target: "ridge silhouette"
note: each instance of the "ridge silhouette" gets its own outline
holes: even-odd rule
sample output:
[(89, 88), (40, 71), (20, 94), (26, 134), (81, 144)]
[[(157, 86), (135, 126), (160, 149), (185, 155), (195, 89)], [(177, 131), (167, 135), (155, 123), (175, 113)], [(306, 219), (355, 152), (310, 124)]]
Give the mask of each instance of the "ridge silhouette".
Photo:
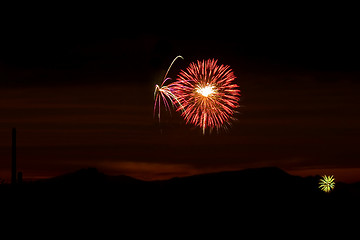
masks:
[[(123, 222), (135, 221), (137, 227), (146, 226), (159, 226), (166, 225), (181, 226), (186, 223), (206, 229), (211, 225), (225, 230), (230, 226), (237, 228), (241, 227), (240, 223), (253, 227), (273, 227), (284, 226), (291, 227), (297, 231), (301, 231), (302, 226), (318, 226), (320, 221), (324, 219), (341, 222), (345, 219), (353, 219), (359, 209), (358, 205), (360, 201), (360, 183), (349, 184), (337, 182), (334, 190), (329, 193), (322, 192), (318, 187), (320, 176), (299, 177), (291, 175), (276, 167), (267, 167), (215, 173), (204, 174), (159, 181), (143, 181), (123, 175), (115, 176), (109, 176), (93, 168), (84, 169), (52, 178), (15, 185), (7, 184), (0, 185), (0, 189), (3, 205), (17, 211), (26, 216), (45, 216), (56, 221), (64, 219), (85, 225), (96, 221), (100, 226), (105, 219), (104, 225), (113, 224), (119, 219)], [(78, 217), (72, 220), (73, 215)], [(327, 221), (323, 220), (326, 227)]]
[(33, 196), (54, 193), (65, 196), (70, 195), (81, 197), (94, 193), (106, 195), (124, 200), (124, 199), (141, 198), (150, 195), (154, 198), (161, 198), (170, 196), (175, 199), (187, 199), (190, 195), (192, 200), (212, 198), (214, 201), (226, 199), (230, 201), (251, 201), (266, 198), (267, 201), (284, 201), (284, 199), (295, 201), (321, 201), (325, 199), (332, 201), (335, 199), (343, 200), (360, 198), (360, 182), (351, 184), (337, 182), (334, 190), (329, 194), (322, 192), (318, 187), (320, 176), (310, 176), (306, 177), (294, 176), (276, 167), (266, 167), (262, 168), (255, 168), (236, 171), (232, 171), (203, 174), (185, 177), (176, 177), (168, 180), (148, 181), (139, 180), (125, 175), (110, 176), (98, 171), (96, 168), (81, 169), (75, 172), (69, 173), (51, 178), (20, 184), (12, 187), (4, 185), (0, 187), (0, 192), (12, 191), (17, 194), (24, 192), (32, 192)]
[[(277, 167), (266, 167), (262, 168), (252, 168), (236, 171), (228, 171), (202, 174), (184, 177), (177, 177), (166, 180), (146, 181), (140, 180), (124, 175), (111, 176), (103, 173), (94, 168), (85, 168), (77, 171), (54, 177), (25, 183), (17, 186), (19, 189), (48, 187), (59, 188), (77, 188), (81, 187), (88, 188), (99, 186), (106, 188), (108, 185), (112, 187), (119, 186), (119, 188), (126, 186), (130, 186), (136, 188), (148, 188), (164, 190), (179, 190), (188, 191), (197, 190), (201, 187), (205, 191), (229, 191), (236, 192), (237, 189), (242, 192), (247, 191), (260, 193), (265, 192), (282, 192), (286, 194), (310, 193), (323, 195), (323, 192), (319, 191), (318, 186), (320, 175), (314, 176), (303, 177), (291, 175)], [(360, 188), (360, 182), (350, 184), (337, 182), (333, 195), (340, 194), (359, 194)], [(5, 184), (1, 186), (0, 190), (10, 189)]]

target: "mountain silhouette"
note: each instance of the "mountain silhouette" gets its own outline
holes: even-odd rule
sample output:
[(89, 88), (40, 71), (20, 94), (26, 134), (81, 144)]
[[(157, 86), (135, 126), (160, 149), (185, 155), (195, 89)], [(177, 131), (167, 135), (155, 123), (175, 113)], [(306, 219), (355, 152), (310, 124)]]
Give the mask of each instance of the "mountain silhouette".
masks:
[(101, 203), (105, 202), (108, 206), (120, 204), (134, 205), (138, 204), (142, 207), (153, 205), (161, 208), (165, 207), (180, 206), (186, 208), (192, 208), (196, 207), (206, 209), (206, 206), (217, 210), (226, 208), (241, 209), (243, 205), (264, 209), (272, 206), (282, 210), (285, 205), (291, 204), (306, 208), (316, 208), (321, 205), (333, 208), (344, 203), (348, 206), (356, 204), (360, 197), (360, 183), (349, 184), (337, 182), (334, 190), (327, 194), (318, 189), (320, 176), (299, 177), (291, 175), (276, 167), (266, 167), (233, 171), (204, 174), (158, 181), (143, 181), (124, 175), (110, 176), (100, 172), (94, 168), (89, 168), (51, 178), (15, 186), (1, 187), (0, 191), (4, 194), (8, 191), (12, 191), (13, 195), (33, 196), (32, 200), (41, 199), (52, 196), (53, 201), (81, 201)]
[(345, 219), (354, 219), (360, 201), (360, 183), (349, 184), (337, 182), (334, 190), (329, 193), (322, 192), (318, 187), (320, 176), (299, 177), (291, 175), (278, 168), (272, 167), (204, 174), (159, 181), (142, 181), (124, 175), (114, 176), (109, 176), (93, 168), (82, 169), (75, 172), (47, 179), (15, 185), (0, 185), (0, 189), (3, 205), (12, 210), (16, 209), (21, 215), (32, 216), (44, 216), (55, 221), (65, 219), (76, 224), (91, 224), (95, 221), (97, 225), (106, 225), (118, 222), (134, 223), (136, 227), (153, 226), (157, 227), (169, 225), (179, 227), (191, 224), (200, 229), (208, 229), (210, 225), (217, 229), (260, 228), (266, 227), (276, 229), (285, 227), (300, 232), (306, 225), (310, 230), (319, 229), (319, 224), (328, 227), (327, 222), (329, 218), (335, 226), (336, 221), (341, 222)]
[[(293, 176), (278, 168), (274, 167), (266, 167), (241, 170), (203, 174), (185, 177), (176, 177), (168, 180), (150, 181), (143, 181), (124, 175), (110, 176), (98, 171), (96, 168), (88, 168), (47, 179), (44, 179), (16, 186), (16, 188), (23, 190), (30, 189), (34, 190), (37, 189), (42, 191), (46, 189), (50, 191), (69, 191), (81, 189), (85, 191), (93, 191), (97, 190), (108, 191), (116, 191), (120, 193), (126, 191), (137, 192), (137, 194), (145, 194), (149, 192), (157, 193), (161, 195), (166, 194), (170, 194), (176, 196), (190, 195), (200, 197), (205, 197), (210, 194), (221, 194), (243, 199), (257, 198), (263, 196), (273, 199), (286, 197), (291, 198), (322, 198), (331, 196), (331, 198), (347, 198), (352, 197), (357, 199), (360, 195), (360, 182), (351, 184), (337, 182), (334, 191), (330, 193), (325, 193), (319, 190), (318, 185), (320, 176), (311, 176), (307, 177)], [(3, 191), (10, 188), (1, 187)]]
[(113, 176), (106, 175), (100, 172), (95, 168), (89, 168), (85, 169), (81, 169), (75, 172), (69, 173), (51, 178), (37, 181), (36, 184), (41, 184), (60, 185), (64, 186), (71, 187), (75, 185), (77, 186), (81, 185), (85, 187), (88, 186), (102, 185), (113, 184), (119, 185), (136, 184), (140, 183), (141, 181), (128, 176), (123, 175)]

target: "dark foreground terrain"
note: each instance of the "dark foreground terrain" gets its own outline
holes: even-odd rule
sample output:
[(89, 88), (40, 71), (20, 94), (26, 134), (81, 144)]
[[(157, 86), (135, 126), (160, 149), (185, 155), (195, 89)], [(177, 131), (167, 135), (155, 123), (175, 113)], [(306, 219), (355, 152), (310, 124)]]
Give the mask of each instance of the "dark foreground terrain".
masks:
[(60, 221), (65, 225), (70, 224), (90, 226), (101, 224), (119, 224), (124, 221), (132, 226), (155, 225), (159, 228), (167, 226), (174, 226), (187, 229), (189, 225), (206, 227), (207, 231), (221, 227), (245, 230), (249, 225), (253, 228), (262, 227), (269, 227), (277, 229), (287, 227), (298, 229), (319, 229), (322, 224), (331, 230), (336, 222), (343, 223), (348, 221), (357, 224), (360, 205), (360, 183), (348, 184), (337, 182), (334, 191), (330, 193), (321, 192), (318, 187), (320, 176), (302, 177), (290, 175), (278, 168), (261, 168), (230, 172), (214, 173), (181, 178), (176, 178), (164, 181), (145, 182), (125, 176), (108, 176), (94, 169), (83, 169), (76, 172), (45, 180), (15, 185), (0, 185), (0, 192), (3, 212), (22, 222), (33, 223), (39, 220), (50, 225), (55, 221)]

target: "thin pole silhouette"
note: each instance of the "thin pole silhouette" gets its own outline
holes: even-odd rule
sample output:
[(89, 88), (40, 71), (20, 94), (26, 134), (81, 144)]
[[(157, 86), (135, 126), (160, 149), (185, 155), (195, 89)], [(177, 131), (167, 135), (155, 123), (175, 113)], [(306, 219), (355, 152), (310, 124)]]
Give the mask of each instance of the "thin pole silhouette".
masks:
[(11, 179), (11, 183), (14, 184), (16, 183), (16, 128), (13, 128), (12, 131), (12, 170)]

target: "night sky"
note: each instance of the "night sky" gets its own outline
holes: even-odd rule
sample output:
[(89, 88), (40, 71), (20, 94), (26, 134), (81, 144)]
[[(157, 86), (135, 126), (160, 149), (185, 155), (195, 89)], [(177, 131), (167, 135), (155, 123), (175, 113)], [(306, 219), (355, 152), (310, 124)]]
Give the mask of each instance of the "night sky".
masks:
[[(10, 179), (11, 129), (17, 127), (17, 154), (18, 170), (23, 172), (24, 179), (35, 179), (55, 176), (87, 167), (95, 167), (106, 174), (117, 175), (123, 174), (146, 180), (161, 179), (211, 172), (270, 166), (275, 166), (297, 175), (335, 174), (336, 180), (348, 182), (360, 181), (360, 117), (359, 104), (360, 50), (356, 15), (348, 11), (335, 8), (330, 10), (307, 7), (301, 10), (293, 6), (285, 11), (258, 10), (249, 12), (246, 8), (228, 12), (231, 7), (200, 13), (196, 10), (179, 13), (174, 11), (141, 13), (123, 8), (109, 12), (94, 9), (86, 11), (79, 8), (71, 10), (27, 11), (10, 14), (1, 24), (0, 53), (0, 179)], [(177, 112), (171, 115), (164, 113), (162, 123), (153, 118), (153, 92), (155, 84), (160, 83), (170, 63), (178, 55), (182, 55), (185, 60), (177, 60), (168, 77), (175, 79), (180, 69), (185, 69), (192, 61), (214, 58), (221, 64), (230, 65), (237, 77), (236, 82), (241, 88), (240, 108), (229, 131), (202, 135), (202, 129), (186, 124)]]

